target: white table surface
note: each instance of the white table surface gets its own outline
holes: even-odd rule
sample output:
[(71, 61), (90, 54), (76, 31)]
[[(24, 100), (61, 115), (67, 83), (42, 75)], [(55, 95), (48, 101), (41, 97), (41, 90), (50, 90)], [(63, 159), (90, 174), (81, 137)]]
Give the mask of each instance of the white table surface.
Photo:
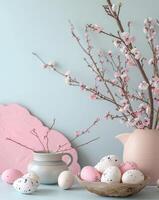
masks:
[(95, 200), (106, 199), (113, 200), (117, 199), (120, 200), (124, 199), (125, 200), (129, 199), (134, 200), (159, 200), (159, 188), (153, 187), (146, 187), (144, 190), (137, 194), (128, 198), (119, 198), (101, 197), (96, 195), (88, 192), (80, 187), (79, 185), (75, 186), (70, 190), (63, 190), (58, 187), (59, 186), (51, 185), (50, 186), (44, 185), (40, 185), (37, 191), (34, 193), (30, 195), (26, 195), (16, 192), (12, 186), (4, 183), (3, 184), (1, 180), (0, 183), (0, 200), (48, 200), (88, 200), (90, 199)]

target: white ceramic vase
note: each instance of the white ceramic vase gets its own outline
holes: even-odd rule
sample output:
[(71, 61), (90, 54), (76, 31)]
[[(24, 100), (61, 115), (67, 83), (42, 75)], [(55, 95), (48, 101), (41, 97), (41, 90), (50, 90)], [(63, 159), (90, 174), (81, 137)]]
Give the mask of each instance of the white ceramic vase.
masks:
[[(28, 172), (32, 171), (36, 173), (39, 176), (41, 185), (42, 184), (56, 184), (58, 180), (58, 177), (61, 172), (65, 170), (68, 170), (68, 168), (71, 164), (73, 160), (73, 158), (71, 154), (67, 153), (55, 153), (51, 152), (47, 153), (43, 152), (33, 152), (33, 160), (29, 163), (28, 168)], [(69, 156), (69, 161), (67, 165), (62, 159), (63, 156), (67, 156), (65, 155)]]

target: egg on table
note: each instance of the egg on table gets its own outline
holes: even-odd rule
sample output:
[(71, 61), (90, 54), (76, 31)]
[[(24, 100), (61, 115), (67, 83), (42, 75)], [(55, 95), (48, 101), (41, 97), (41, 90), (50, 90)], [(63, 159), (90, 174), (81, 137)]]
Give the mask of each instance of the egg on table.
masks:
[(101, 182), (110, 183), (119, 183), (121, 179), (121, 174), (120, 169), (116, 166), (111, 166), (107, 168), (102, 175), (101, 180)]
[(60, 188), (65, 189), (70, 189), (72, 186), (74, 182), (74, 176), (71, 171), (64, 171), (62, 172), (61, 172), (58, 178), (58, 184)]
[(133, 170), (129, 170), (124, 173), (122, 177), (122, 181), (123, 183), (132, 184), (137, 184), (143, 181), (144, 181), (144, 175), (141, 171), (136, 169), (131, 169)]
[(95, 182), (100, 181), (101, 175), (97, 170), (98, 169), (93, 168), (95, 167), (90, 166), (86, 166), (82, 168), (80, 175), (81, 179), (82, 179), (89, 182)]
[(2, 173), (1, 177), (3, 181), (9, 184), (13, 184), (14, 181), (19, 178), (23, 176), (23, 173), (20, 171), (16, 169), (8, 169), (6, 170)]
[(33, 181), (36, 187), (37, 185), (37, 188), (40, 184), (40, 179), (38, 175), (34, 172), (31, 171), (29, 172), (22, 177), (25, 178), (31, 178)]
[(19, 192), (23, 194), (30, 194), (36, 191), (37, 189), (37, 187), (31, 178), (26, 178), (22, 177), (22, 178), (17, 179), (13, 184), (14, 189)]
[(122, 163), (119, 167), (120, 170), (123, 175), (126, 171), (133, 169), (138, 169), (138, 167), (136, 163), (132, 162), (124, 162), (126, 163)]
[(116, 155), (108, 155), (104, 157), (100, 160), (101, 161), (97, 163), (95, 167), (99, 172), (103, 173), (108, 167), (113, 166), (119, 166), (121, 163), (119, 159)]

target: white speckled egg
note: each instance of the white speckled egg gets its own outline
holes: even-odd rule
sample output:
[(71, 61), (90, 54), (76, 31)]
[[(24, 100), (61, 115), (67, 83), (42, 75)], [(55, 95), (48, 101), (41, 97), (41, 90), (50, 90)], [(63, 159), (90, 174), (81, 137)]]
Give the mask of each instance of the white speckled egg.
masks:
[(103, 173), (108, 167), (113, 166), (119, 166), (121, 163), (117, 156), (115, 155), (110, 155), (103, 157), (100, 161), (100, 163), (99, 161), (95, 167), (99, 172)]
[(111, 166), (107, 168), (102, 175), (101, 180), (101, 182), (110, 183), (119, 183), (121, 179), (121, 174), (120, 169), (116, 166)]
[(30, 194), (36, 191), (37, 190), (37, 186), (36, 188), (35, 184), (31, 178), (23, 178), (24, 177), (17, 179), (13, 184), (13, 188), (14, 186), (15, 190), (23, 194)]
[(136, 169), (131, 169), (133, 170), (129, 170), (124, 173), (122, 177), (122, 181), (123, 183), (132, 184), (137, 184), (143, 181), (144, 181), (144, 174), (140, 171)]
[(22, 177), (25, 178), (31, 178), (33, 181), (36, 187), (38, 187), (40, 184), (40, 179), (38, 175), (34, 172), (30, 171), (32, 172), (29, 172)]
[(64, 171), (61, 173), (60, 174), (58, 178), (58, 184), (60, 188), (65, 189), (70, 189), (72, 186), (74, 181), (74, 177), (72, 173), (69, 171)]

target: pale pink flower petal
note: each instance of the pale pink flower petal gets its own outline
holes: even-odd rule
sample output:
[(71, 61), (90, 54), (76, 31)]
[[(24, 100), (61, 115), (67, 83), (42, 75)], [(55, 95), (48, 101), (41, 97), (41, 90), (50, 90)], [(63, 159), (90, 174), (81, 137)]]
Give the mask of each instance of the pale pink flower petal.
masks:
[(97, 95), (93, 93), (93, 95), (92, 93), (90, 97), (92, 100), (96, 100), (97, 99)]

